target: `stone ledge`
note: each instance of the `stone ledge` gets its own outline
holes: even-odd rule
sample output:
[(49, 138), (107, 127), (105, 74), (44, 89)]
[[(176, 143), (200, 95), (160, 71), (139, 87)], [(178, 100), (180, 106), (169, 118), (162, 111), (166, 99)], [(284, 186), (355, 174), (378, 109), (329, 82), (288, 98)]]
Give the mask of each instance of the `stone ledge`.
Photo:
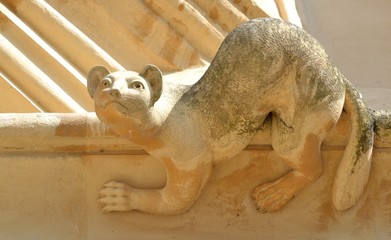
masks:
[[(27, 114), (0, 114), (0, 135), (5, 141), (0, 141), (0, 153), (45, 152), (64, 153), (113, 154), (146, 154), (142, 148), (133, 144), (127, 139), (119, 137), (103, 123), (98, 120), (94, 113), (85, 113), (80, 114), (74, 113), (31, 113)], [(322, 149), (343, 149), (349, 136), (350, 129), (349, 118), (344, 112), (335, 129), (328, 135), (323, 143)], [(390, 113), (386, 112), (376, 112), (377, 118), (381, 118), (376, 131), (375, 140), (375, 148), (387, 148), (391, 147), (391, 130), (389, 120)], [(252, 142), (246, 150), (271, 149), (271, 144), (270, 121), (266, 121)]]
[(270, 142), (270, 121), (265, 123), (253, 142), (233, 159), (215, 166), (212, 177), (199, 198), (187, 213), (177, 216), (159, 216), (137, 212), (115, 213), (104, 214), (100, 212), (101, 206), (96, 202), (103, 184), (112, 180), (125, 182), (137, 188), (162, 188), (166, 183), (166, 171), (160, 162), (126, 139), (118, 137), (92, 113), (78, 114), (0, 114), (0, 151), (2, 194), (0, 201), (3, 216), (0, 220), (0, 239), (26, 239), (28, 235), (48, 239), (109, 239), (113, 238), (152, 239), (319, 239), (385, 239), (390, 233), (391, 200), (390, 150), (389, 114), (378, 112), (376, 116), (380, 119), (375, 144), (378, 149), (375, 153), (369, 183), (358, 204), (346, 212), (337, 212), (331, 205), (331, 192), (333, 181), (350, 130), (349, 117), (344, 113), (334, 130), (327, 137), (323, 146), (323, 176), (301, 192), (282, 211), (271, 214), (263, 214), (257, 211), (250, 197), (252, 189), (256, 186), (279, 177), (290, 170), (271, 149)]

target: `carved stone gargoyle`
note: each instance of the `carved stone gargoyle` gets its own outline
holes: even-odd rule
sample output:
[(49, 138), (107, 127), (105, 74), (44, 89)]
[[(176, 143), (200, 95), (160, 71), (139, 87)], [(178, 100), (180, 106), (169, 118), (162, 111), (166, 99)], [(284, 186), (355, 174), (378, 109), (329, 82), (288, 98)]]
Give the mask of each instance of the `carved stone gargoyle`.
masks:
[(167, 185), (161, 189), (137, 189), (120, 182), (107, 182), (100, 193), (104, 212), (135, 210), (156, 214), (179, 214), (192, 206), (211, 176), (213, 163), (234, 157), (249, 144), (268, 115), (272, 114), (272, 148), (291, 169), (288, 173), (275, 181), (260, 185), (253, 190), (252, 197), (262, 212), (271, 212), (279, 210), (291, 200), (297, 193), (319, 177), (322, 173), (320, 147), (325, 135), (336, 125), (343, 109), (350, 115), (352, 126), (350, 138), (336, 175), (332, 195), (333, 206), (338, 210), (345, 210), (351, 207), (358, 201), (368, 180), (373, 144), (373, 117), (360, 95), (331, 62), (323, 49), (317, 41), (302, 29), (286, 22), (274, 19), (256, 19), (242, 24), (226, 37), (210, 66), (200, 80), (191, 86), (171, 81), (163, 81), (160, 69), (148, 64), (140, 74), (130, 71), (109, 72), (104, 66), (93, 67), (88, 76), (88, 89), (95, 102), (96, 112), (100, 120), (108, 124), (119, 134), (140, 145), (150, 154), (164, 163), (167, 171)]

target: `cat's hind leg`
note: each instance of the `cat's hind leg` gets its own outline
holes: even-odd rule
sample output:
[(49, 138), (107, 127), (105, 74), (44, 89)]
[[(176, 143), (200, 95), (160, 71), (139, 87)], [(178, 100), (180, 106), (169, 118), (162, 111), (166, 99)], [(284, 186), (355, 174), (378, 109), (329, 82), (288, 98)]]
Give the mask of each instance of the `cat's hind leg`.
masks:
[(273, 116), (272, 131), (272, 145), (274, 150), (291, 169), (290, 171), (278, 179), (274, 181), (262, 184), (258, 186), (253, 190), (252, 197), (261, 212), (273, 212), (279, 210), (289, 202), (297, 193), (319, 177), (322, 173), (322, 163), (320, 151), (321, 144), (326, 134), (336, 123), (338, 119), (328, 114), (319, 113), (312, 113), (307, 115), (303, 114), (304, 118), (298, 118), (295, 122), (293, 126), (286, 126), (284, 122), (277, 116)]

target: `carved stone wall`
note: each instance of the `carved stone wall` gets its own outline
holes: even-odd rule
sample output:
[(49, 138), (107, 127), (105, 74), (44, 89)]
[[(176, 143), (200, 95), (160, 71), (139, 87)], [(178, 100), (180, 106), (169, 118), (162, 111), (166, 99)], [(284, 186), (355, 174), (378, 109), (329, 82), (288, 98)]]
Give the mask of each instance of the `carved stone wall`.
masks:
[[(391, 142), (390, 137), (380, 138), (379, 132), (375, 140), (376, 147), (370, 180), (364, 195), (356, 206), (345, 212), (339, 212), (333, 209), (330, 199), (333, 178), (349, 134), (349, 119), (344, 114), (335, 131), (327, 137), (322, 153), (324, 173), (322, 177), (302, 192), (280, 212), (264, 214), (256, 210), (255, 205), (249, 196), (254, 186), (278, 178), (289, 169), (275, 156), (270, 146), (270, 126), (266, 125), (249, 147), (232, 159), (215, 166), (212, 179), (195, 204), (188, 212), (177, 216), (159, 216), (136, 212), (112, 213), (100, 213), (100, 206), (97, 202), (99, 190), (104, 182), (113, 180), (122, 181), (137, 187), (159, 188), (165, 186), (165, 169), (159, 162), (125, 139), (115, 136), (111, 130), (97, 120), (94, 113), (86, 114), (14, 114), (0, 115), (0, 133), (7, 141), (0, 141), (0, 184), (1, 188), (0, 205), (2, 212), (0, 219), (0, 239), (7, 239), (155, 239), (359, 239), (388, 239), (391, 235), (391, 173), (390, 150)], [(389, 131), (381, 136), (391, 136)]]

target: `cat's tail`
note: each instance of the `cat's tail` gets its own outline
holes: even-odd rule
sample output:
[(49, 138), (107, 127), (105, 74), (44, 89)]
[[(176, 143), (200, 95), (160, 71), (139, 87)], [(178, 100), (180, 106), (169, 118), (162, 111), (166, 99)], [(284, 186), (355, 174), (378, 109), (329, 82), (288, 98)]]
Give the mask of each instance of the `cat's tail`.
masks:
[(351, 133), (343, 156), (337, 171), (334, 182), (332, 200), (335, 208), (340, 211), (349, 209), (356, 203), (362, 194), (368, 181), (371, 165), (371, 161), (374, 138), (374, 118), (371, 113), (371, 111), (364, 103), (360, 94), (350, 83), (346, 81), (346, 88), (344, 108), (349, 115), (351, 120)]

